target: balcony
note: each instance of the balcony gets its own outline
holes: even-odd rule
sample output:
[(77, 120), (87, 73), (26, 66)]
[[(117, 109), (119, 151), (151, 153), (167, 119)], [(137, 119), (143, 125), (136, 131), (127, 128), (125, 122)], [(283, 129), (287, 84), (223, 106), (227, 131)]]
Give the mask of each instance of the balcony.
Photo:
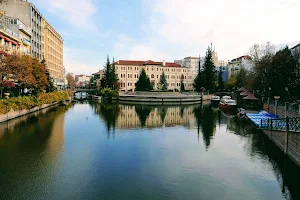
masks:
[(26, 35), (32, 36), (32, 32), (30, 28), (27, 27), (23, 24), (19, 24), (19, 29), (26, 33), (28, 34)]
[(11, 54), (9, 55), (14, 54), (19, 54), (20, 52), (20, 50), (18, 49), (14, 49), (8, 46), (2, 45), (0, 45), (0, 52), (5, 52), (7, 54)]

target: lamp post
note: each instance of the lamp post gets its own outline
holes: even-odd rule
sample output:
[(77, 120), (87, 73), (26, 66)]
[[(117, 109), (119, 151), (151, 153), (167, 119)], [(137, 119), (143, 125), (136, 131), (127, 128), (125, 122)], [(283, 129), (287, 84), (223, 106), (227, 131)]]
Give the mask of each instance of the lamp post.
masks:
[(281, 96), (274, 96), (275, 102), (275, 115), (277, 115), (278, 99), (279, 101), (280, 97)]
[(268, 90), (269, 90), (268, 93), (268, 103), (266, 104), (270, 105), (270, 99), (271, 91), (271, 87), (269, 87)]
[(286, 95), (285, 109), (285, 118), (287, 118), (288, 114), (287, 112), (288, 108), (289, 93), (288, 87), (285, 87)]

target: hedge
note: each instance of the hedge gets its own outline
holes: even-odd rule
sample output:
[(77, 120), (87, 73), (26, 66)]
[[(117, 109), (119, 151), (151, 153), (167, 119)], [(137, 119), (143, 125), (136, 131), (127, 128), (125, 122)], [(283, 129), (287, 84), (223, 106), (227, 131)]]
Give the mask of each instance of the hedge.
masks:
[(5, 114), (12, 110), (16, 110), (29, 109), (46, 104), (51, 104), (57, 102), (64, 101), (69, 99), (68, 94), (66, 91), (57, 91), (59, 92), (43, 93), (41, 94), (37, 97), (31, 96), (27, 96), (17, 97), (6, 99), (0, 100), (0, 114)]

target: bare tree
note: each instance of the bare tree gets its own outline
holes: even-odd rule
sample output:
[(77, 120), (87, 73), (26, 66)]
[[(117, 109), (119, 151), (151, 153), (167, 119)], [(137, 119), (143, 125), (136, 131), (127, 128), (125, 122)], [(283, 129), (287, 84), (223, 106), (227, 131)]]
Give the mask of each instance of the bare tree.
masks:
[(69, 73), (66, 75), (66, 78), (68, 82), (68, 84), (71, 90), (73, 90), (73, 89), (75, 85), (75, 80), (73, 76)]

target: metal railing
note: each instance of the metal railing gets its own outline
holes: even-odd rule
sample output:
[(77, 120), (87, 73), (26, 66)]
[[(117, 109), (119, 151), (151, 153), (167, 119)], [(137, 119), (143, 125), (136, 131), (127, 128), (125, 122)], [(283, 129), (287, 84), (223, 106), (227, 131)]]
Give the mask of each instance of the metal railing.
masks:
[(276, 131), (283, 131), (296, 132), (300, 132), (300, 117), (296, 117), (292, 118), (286, 117), (288, 118), (272, 119), (261, 119), (260, 128), (263, 129), (271, 130)]

